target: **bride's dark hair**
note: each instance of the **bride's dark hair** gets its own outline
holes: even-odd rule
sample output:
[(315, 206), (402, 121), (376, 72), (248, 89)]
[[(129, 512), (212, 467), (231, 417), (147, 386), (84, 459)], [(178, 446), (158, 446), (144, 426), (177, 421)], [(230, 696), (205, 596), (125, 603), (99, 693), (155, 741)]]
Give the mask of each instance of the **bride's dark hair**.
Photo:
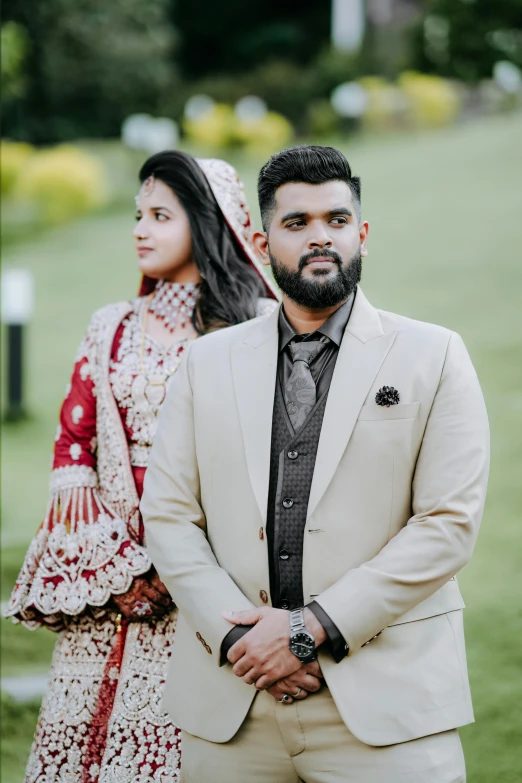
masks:
[(151, 176), (160, 180), (176, 194), (187, 214), (191, 228), (193, 256), (202, 277), (201, 295), (193, 316), (193, 324), (198, 333), (203, 334), (223, 326), (238, 324), (255, 317), (257, 299), (264, 294), (264, 286), (226, 222), (203, 171), (193, 157), (180, 151), (164, 151), (152, 156), (144, 163), (138, 175), (141, 183)]

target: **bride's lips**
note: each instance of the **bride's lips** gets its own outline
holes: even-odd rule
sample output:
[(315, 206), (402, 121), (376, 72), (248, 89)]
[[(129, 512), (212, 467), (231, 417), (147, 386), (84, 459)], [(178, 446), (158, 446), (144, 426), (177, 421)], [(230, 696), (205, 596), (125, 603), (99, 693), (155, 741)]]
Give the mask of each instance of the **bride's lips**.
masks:
[(143, 246), (139, 246), (138, 248), (137, 246), (137, 253), (140, 258), (147, 256), (151, 251), (152, 253), (154, 249), (150, 247)]

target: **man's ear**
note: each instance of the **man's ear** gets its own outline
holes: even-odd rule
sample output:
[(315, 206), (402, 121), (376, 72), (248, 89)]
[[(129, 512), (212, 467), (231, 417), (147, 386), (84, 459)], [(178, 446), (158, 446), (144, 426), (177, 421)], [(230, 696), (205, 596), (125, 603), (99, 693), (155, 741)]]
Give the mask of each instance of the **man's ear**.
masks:
[(266, 233), (257, 231), (253, 235), (252, 240), (254, 247), (261, 259), (264, 265), (270, 265), (270, 261), (268, 243), (268, 237)]
[(369, 225), (367, 221), (360, 224), (359, 230), (361, 249), (361, 257), (365, 257), (368, 255), (367, 242), (369, 231)]

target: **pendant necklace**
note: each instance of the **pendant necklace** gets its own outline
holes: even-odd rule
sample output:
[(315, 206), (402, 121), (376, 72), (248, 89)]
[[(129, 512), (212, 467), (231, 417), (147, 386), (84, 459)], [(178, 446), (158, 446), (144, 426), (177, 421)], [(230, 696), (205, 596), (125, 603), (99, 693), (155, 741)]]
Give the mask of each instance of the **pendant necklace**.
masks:
[[(143, 392), (145, 398), (152, 407), (159, 408), (165, 399), (168, 381), (180, 365), (185, 348), (187, 338), (181, 341), (177, 350), (173, 366), (163, 372), (161, 379), (157, 371), (150, 374), (146, 371), (144, 361), (148, 314), (150, 312), (154, 313), (158, 319), (162, 320), (169, 331), (173, 332), (178, 325), (184, 327), (191, 317), (197, 302), (199, 291), (197, 284), (182, 284), (178, 290), (173, 290), (173, 295), (169, 296), (165, 292), (173, 287), (163, 280), (148, 298), (143, 308), (140, 353), (139, 357), (140, 373), (145, 380)], [(159, 290), (161, 292), (160, 305), (154, 302)], [(182, 295), (185, 290), (186, 296)]]

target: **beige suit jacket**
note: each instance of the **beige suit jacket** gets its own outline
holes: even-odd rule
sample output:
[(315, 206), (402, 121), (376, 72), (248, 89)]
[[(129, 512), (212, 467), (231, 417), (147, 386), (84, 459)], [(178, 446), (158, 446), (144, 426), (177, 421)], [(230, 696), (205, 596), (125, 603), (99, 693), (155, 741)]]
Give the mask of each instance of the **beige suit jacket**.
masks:
[[(303, 589), (306, 603), (315, 598), (338, 626), (349, 648), (349, 655), (337, 665), (326, 651), (319, 656), (326, 683), (348, 728), (362, 742), (376, 746), (398, 743), (473, 722), (467, 673), (462, 620), (463, 603), (455, 575), (471, 556), (481, 518), (487, 485), (489, 441), (487, 416), (477, 377), (460, 336), (443, 328), (374, 309), (359, 289), (339, 353), (326, 406), (304, 532)], [(231, 627), (221, 612), (262, 606), (261, 592), (270, 593), (266, 525), (272, 414), (278, 354), (278, 309), (270, 315), (196, 340), (173, 380), (161, 414), (141, 504), (149, 553), (180, 611), (164, 704), (175, 722), (190, 733), (215, 742), (227, 742), (242, 724), (256, 691), (234, 675), (228, 663), (220, 667), (220, 646)], [(400, 392), (400, 405), (378, 407), (375, 394), (385, 384)]]

